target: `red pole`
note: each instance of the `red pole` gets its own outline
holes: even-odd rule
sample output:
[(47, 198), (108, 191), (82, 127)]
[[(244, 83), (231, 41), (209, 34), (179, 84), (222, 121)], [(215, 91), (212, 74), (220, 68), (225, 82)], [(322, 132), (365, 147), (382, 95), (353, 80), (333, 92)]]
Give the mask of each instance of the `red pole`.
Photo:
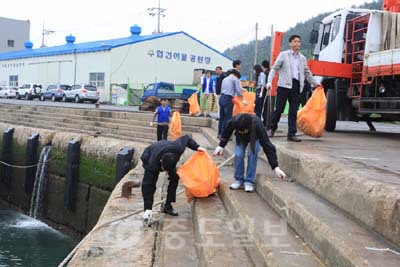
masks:
[[(272, 37), (271, 43), (272, 41), (271, 48), (271, 55), (270, 66), (272, 67), (276, 60), (281, 50), (281, 47), (284, 33), (282, 32), (274, 32), (273, 39)], [(277, 90), (278, 75), (276, 75), (272, 83), (272, 90), (271, 94), (272, 96), (276, 96)]]

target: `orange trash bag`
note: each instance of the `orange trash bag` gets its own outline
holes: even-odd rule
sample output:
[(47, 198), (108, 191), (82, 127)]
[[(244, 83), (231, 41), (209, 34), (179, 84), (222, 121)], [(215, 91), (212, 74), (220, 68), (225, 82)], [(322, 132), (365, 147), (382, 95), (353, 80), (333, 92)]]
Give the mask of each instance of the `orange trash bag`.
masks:
[(177, 172), (182, 182), (185, 187), (186, 195), (189, 203), (194, 197), (207, 197), (212, 194), (215, 193), (219, 184), (219, 171), (216, 164), (213, 161), (210, 155), (206, 152), (199, 151), (194, 154), (179, 168)]
[(199, 94), (195, 93), (190, 97), (188, 98), (188, 102), (190, 106), (189, 107), (189, 112), (190, 116), (194, 116), (198, 114), (200, 111), (200, 107), (198, 101), (198, 95)]
[(232, 101), (233, 101), (234, 105), (233, 112), (233, 116), (234, 116), (240, 113), (246, 113), (255, 114), (254, 110), (255, 106), (255, 100), (256, 96), (254, 92), (243, 92), (243, 97), (248, 103), (248, 105), (244, 105), (242, 102), (240, 97), (239, 96), (235, 96)]
[(313, 94), (302, 109), (298, 111), (297, 116), (297, 127), (303, 132), (307, 135), (317, 138), (322, 137), (324, 130), (326, 119), (326, 104), (327, 102), (323, 87), (321, 86), (314, 90)]
[(173, 114), (170, 127), (170, 138), (171, 140), (175, 140), (181, 136), (182, 135), (182, 131), (180, 113), (177, 111), (176, 110)]

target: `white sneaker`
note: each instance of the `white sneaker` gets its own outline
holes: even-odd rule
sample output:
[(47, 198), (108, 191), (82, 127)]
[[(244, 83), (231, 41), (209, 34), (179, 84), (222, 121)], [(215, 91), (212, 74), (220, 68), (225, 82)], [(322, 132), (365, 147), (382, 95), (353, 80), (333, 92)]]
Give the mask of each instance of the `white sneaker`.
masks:
[(240, 181), (236, 180), (235, 182), (230, 185), (230, 189), (235, 190), (239, 190), (237, 189), (243, 188), (243, 185)]
[(245, 187), (245, 191), (248, 192), (252, 192), (254, 191), (254, 187), (252, 183), (247, 182), (246, 181), (244, 185)]

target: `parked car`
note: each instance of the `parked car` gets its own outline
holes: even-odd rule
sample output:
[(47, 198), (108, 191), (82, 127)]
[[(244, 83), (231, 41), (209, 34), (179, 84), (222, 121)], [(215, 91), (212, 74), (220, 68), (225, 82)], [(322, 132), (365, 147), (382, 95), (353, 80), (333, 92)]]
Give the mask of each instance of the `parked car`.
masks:
[(43, 86), (39, 84), (29, 83), (30, 84), (25, 84), (18, 88), (16, 95), (16, 98), (19, 99), (23, 98), (26, 100), (32, 100), (35, 98), (39, 98), (41, 94), (42, 87)]
[(6, 98), (6, 99), (10, 98), (14, 98), (16, 97), (16, 93), (18, 88), (17, 87), (9, 86), (3, 86), (5, 87), (0, 87), (0, 97), (2, 98)]
[(41, 101), (45, 101), (47, 99), (51, 99), (54, 103), (55, 101), (59, 101), (62, 99), (65, 90), (70, 90), (71, 88), (71, 86), (70, 85), (58, 84), (56, 85), (49, 85), (46, 90), (42, 90), (42, 92), (40, 98)]
[(66, 102), (67, 101), (73, 101), (77, 103), (80, 103), (85, 101), (89, 101), (93, 103), (97, 103), (100, 98), (100, 92), (98, 91), (97, 90), (96, 86), (87, 84), (76, 84), (78, 85), (73, 85), (70, 90), (64, 90), (64, 93), (62, 97), (62, 101)]

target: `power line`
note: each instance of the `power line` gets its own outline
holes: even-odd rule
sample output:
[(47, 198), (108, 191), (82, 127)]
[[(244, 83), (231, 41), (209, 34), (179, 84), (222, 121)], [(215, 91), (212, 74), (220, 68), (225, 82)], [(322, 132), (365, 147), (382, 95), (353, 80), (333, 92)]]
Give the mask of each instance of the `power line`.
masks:
[(155, 33), (161, 33), (161, 25), (160, 19), (161, 21), (161, 16), (164, 17), (165, 17), (165, 14), (163, 14), (166, 10), (167, 9), (161, 8), (160, 0), (158, 2), (158, 7), (156, 7), (148, 8), (147, 11), (148, 11), (150, 16), (155, 17), (153, 16), (157, 16), (157, 32)]

